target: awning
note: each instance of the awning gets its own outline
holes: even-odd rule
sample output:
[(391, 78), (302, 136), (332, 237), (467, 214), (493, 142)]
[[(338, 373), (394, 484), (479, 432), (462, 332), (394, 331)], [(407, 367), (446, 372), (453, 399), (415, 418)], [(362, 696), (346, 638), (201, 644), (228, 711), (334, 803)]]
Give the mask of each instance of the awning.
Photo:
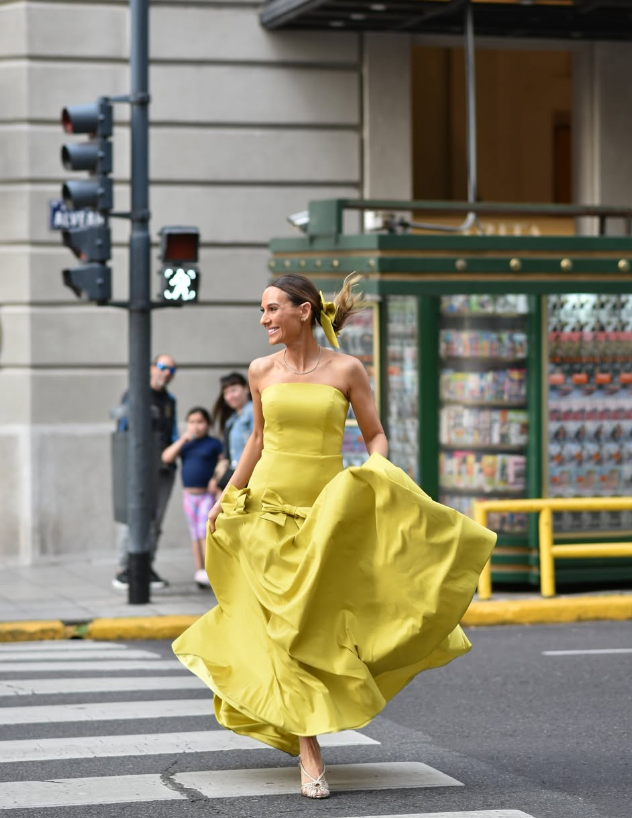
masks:
[[(261, 13), (261, 23), (268, 29), (294, 29), (459, 34), (463, 32), (465, 0), (345, 0), (265, 0)], [(474, 22), (477, 35), (536, 38), (625, 40), (632, 36), (632, 0), (472, 0), (474, 11)]]

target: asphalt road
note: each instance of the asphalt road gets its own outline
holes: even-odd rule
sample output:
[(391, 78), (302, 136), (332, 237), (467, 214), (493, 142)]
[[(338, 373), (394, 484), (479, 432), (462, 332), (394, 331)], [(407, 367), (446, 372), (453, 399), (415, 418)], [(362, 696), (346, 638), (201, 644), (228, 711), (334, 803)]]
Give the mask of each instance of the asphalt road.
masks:
[[(261, 745), (249, 746), (215, 724), (209, 693), (187, 672), (172, 664), (168, 642), (116, 643), (39, 643), (37, 647), (0, 645), (0, 807), (11, 818), (179, 818), (191, 816), (301, 816), (315, 812), (332, 817), (440, 815), (449, 818), (632, 818), (632, 622), (470, 629), (473, 651), (448, 667), (418, 676), (366, 729), (339, 738), (344, 744), (324, 750), (333, 777), (341, 774), (340, 765), (352, 765), (346, 773), (351, 791), (336, 790), (328, 801), (311, 802), (295, 794), (271, 794), (270, 789), (299, 786), (293, 759)], [(357, 776), (370, 774), (388, 789), (370, 790)]]

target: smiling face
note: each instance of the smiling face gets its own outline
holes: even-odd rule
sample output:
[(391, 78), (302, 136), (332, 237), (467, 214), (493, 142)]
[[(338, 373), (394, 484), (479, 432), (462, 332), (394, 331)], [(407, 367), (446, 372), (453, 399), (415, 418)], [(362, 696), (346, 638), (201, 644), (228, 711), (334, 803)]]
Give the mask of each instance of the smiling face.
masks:
[(271, 345), (290, 342), (299, 336), (305, 327), (309, 325), (309, 320), (312, 308), (308, 302), (295, 306), (290, 300), (286, 293), (272, 285), (265, 290), (262, 297), (261, 308), (262, 315), (260, 321), (267, 333)]

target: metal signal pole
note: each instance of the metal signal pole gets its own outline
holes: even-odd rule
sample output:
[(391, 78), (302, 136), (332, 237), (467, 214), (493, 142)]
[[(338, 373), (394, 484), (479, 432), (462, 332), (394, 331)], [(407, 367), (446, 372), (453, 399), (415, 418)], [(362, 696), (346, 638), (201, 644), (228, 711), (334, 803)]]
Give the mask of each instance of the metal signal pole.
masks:
[(150, 602), (150, 528), (154, 510), (151, 498), (151, 486), (155, 466), (152, 447), (151, 402), (149, 376), (151, 353), (151, 322), (148, 143), (149, 129), (149, 94), (148, 84), (149, 62), (149, 0), (130, 0), (131, 28), (130, 68), (131, 72), (131, 227), (129, 261), (129, 391), (128, 466), (129, 580), (129, 604), (144, 604)]

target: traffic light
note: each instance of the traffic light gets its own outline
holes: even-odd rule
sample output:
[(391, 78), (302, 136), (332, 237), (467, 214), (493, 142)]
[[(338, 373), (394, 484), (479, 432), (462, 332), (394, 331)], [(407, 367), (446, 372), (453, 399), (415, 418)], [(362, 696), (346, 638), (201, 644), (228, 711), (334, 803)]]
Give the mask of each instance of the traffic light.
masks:
[(200, 275), (197, 268), (199, 249), (199, 230), (194, 227), (183, 227), (171, 226), (160, 229), (161, 248), (160, 253), (160, 259), (163, 265), (160, 272), (162, 281), (160, 297), (167, 302), (176, 303), (194, 303), (198, 298)]
[(64, 168), (75, 171), (89, 171), (92, 179), (66, 182), (62, 188), (62, 197), (67, 206), (72, 209), (91, 208), (102, 212), (110, 210), (113, 204), (113, 182), (108, 176), (112, 171), (112, 145), (109, 139), (112, 135), (113, 115), (112, 104), (103, 97), (95, 103), (65, 107), (62, 112), (62, 124), (65, 131), (71, 134), (89, 134), (93, 138), (85, 143), (69, 143), (62, 146), (61, 157)]
[(111, 299), (112, 290), (111, 283), (111, 268), (105, 263), (110, 259), (111, 251), (111, 240), (109, 228), (105, 225), (99, 225), (73, 229), (62, 232), (62, 241), (80, 260), (89, 262), (80, 266), (63, 271), (63, 283), (73, 290), (78, 297), (82, 297), (88, 300), (103, 303)]
[(108, 216), (113, 206), (113, 182), (109, 175), (112, 171), (112, 144), (113, 114), (112, 105), (108, 99), (101, 97), (94, 103), (67, 107), (63, 109), (61, 119), (64, 130), (72, 134), (89, 134), (89, 141), (63, 144), (61, 151), (61, 160), (65, 169), (75, 171), (88, 171), (89, 179), (66, 181), (62, 187), (62, 199), (68, 208), (74, 210), (86, 209), (99, 211), (105, 223), (76, 228), (62, 232), (62, 242), (85, 264), (62, 271), (64, 284), (69, 287), (80, 297), (103, 304), (112, 298), (111, 270), (107, 265), (111, 255), (111, 239)]

